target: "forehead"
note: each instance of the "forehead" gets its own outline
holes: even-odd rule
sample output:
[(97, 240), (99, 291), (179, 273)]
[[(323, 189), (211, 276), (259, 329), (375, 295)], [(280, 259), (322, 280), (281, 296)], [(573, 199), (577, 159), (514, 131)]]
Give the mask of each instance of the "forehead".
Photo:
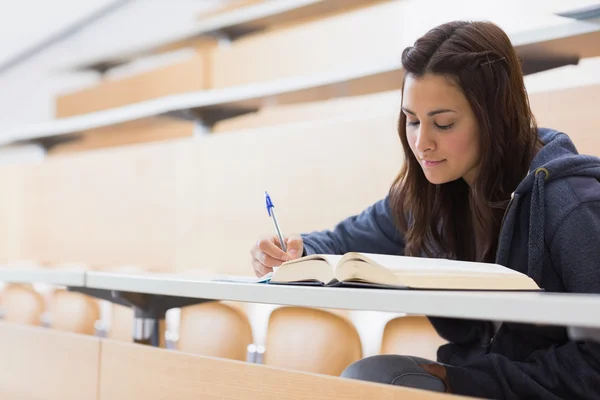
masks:
[(457, 85), (450, 77), (439, 75), (427, 74), (421, 77), (406, 76), (403, 94), (403, 106), (417, 112), (421, 110), (425, 112), (432, 108), (444, 107), (445, 108), (460, 109), (468, 105), (466, 98)]

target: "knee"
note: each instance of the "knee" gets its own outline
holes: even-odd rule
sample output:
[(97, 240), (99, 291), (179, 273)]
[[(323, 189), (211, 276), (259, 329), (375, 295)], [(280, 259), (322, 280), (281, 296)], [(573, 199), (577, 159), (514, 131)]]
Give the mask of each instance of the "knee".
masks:
[(417, 388), (441, 392), (445, 392), (445, 383), (440, 379), (430, 374), (418, 365), (432, 362), (431, 361), (413, 357), (394, 355), (379, 355), (362, 359), (352, 364), (344, 370), (341, 376), (347, 378), (394, 385), (408, 387)]

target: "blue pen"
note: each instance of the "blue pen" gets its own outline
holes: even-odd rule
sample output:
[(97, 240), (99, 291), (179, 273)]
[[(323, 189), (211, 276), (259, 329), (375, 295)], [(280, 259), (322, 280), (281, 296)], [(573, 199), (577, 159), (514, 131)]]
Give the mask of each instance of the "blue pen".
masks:
[(272, 218), (275, 228), (276, 232), (279, 238), (281, 249), (285, 252), (287, 252), (284, 240), (274, 211), (274, 206), (268, 193), (265, 190), (265, 194), (266, 206), (269, 216)]

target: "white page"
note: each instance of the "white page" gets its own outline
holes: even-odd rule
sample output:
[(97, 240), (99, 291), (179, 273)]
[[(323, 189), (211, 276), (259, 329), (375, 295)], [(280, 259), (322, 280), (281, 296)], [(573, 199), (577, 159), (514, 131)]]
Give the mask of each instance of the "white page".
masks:
[(441, 271), (452, 273), (489, 273), (494, 274), (517, 275), (521, 273), (502, 266), (497, 264), (474, 262), (469, 262), (453, 260), (434, 258), (381, 255), (383, 254), (359, 253), (373, 261), (393, 271), (413, 271), (424, 274), (431, 273), (437, 273)]

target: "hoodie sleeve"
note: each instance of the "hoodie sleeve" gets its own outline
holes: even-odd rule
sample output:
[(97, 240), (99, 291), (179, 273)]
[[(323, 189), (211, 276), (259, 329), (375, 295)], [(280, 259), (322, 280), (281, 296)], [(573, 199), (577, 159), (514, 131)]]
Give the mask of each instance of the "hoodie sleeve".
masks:
[[(447, 368), (450, 384), (455, 393), (482, 397), (505, 398), (546, 398), (550, 399), (569, 398), (596, 398), (600, 392), (600, 343), (592, 341), (578, 340), (571, 340), (562, 345), (533, 353), (525, 362), (514, 362), (499, 354), (489, 354), (474, 362), (458, 367)], [(582, 293), (600, 293), (600, 200), (581, 204), (567, 215), (559, 225), (549, 244), (552, 262), (560, 275), (567, 292)]]
[(402, 255), (404, 251), (404, 241), (403, 237), (396, 228), (390, 206), (388, 197), (370, 206), (359, 214), (348, 218), (340, 222), (331, 230), (320, 231), (301, 235), (304, 242), (304, 255), (315, 254), (343, 254), (350, 251)]

